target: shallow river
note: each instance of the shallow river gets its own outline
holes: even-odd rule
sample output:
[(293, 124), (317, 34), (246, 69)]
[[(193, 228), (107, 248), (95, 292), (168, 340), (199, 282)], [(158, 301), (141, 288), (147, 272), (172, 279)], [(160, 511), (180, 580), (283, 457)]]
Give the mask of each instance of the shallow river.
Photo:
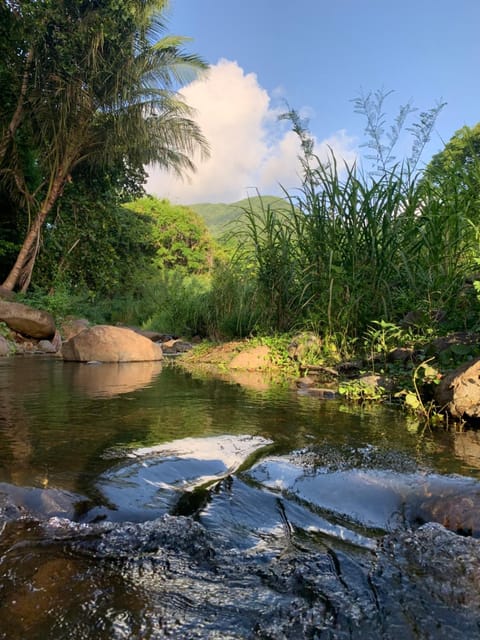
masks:
[(11, 640), (196, 638), (209, 639), (359, 639), (480, 638), (480, 439), (475, 431), (427, 431), (395, 409), (375, 408), (368, 410), (303, 396), (287, 389), (263, 390), (188, 375), (167, 364), (87, 365), (27, 357), (0, 360), (0, 638)]

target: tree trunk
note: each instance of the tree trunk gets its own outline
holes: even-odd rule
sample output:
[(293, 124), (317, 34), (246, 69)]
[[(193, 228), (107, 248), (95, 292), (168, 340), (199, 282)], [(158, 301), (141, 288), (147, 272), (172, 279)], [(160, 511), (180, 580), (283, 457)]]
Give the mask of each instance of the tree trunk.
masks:
[(9, 274), (1, 286), (11, 292), (18, 284), (21, 288), (22, 292), (26, 291), (29, 285), (38, 251), (41, 230), (50, 211), (61, 193), (65, 183), (64, 171), (58, 171), (55, 179), (50, 190), (43, 202), (25, 238), (16, 260)]

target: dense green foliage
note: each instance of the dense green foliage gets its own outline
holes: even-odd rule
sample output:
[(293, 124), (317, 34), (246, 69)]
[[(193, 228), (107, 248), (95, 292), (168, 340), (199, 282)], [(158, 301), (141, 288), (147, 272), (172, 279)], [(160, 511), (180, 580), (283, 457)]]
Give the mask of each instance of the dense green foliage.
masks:
[(41, 233), (47, 219), (78, 168), (85, 164), (115, 171), (122, 167), (126, 177), (141, 176), (143, 165), (153, 163), (178, 172), (193, 166), (191, 158), (195, 149), (206, 150), (206, 144), (186, 105), (176, 93), (178, 85), (192, 77), (192, 73), (205, 67), (201, 60), (182, 51), (184, 38), (173, 36), (157, 37), (165, 30), (160, 18), (166, 4), (165, 0), (109, 0), (99, 3), (57, 0), (2, 3), (1, 16), (9, 30), (0, 46), (0, 77), (5, 95), (0, 108), (0, 190), (16, 214), (18, 255), (3, 284), (7, 288), (28, 289), (40, 245)]
[(151, 226), (148, 217), (138, 215), (122, 206), (111, 176), (99, 174), (77, 174), (75, 182), (67, 186), (52, 222), (47, 225), (43, 234), (43, 245), (37, 264), (35, 284), (45, 288), (57, 286), (60, 282), (74, 293), (83, 294), (91, 298), (114, 297), (122, 289), (134, 288), (144, 275), (154, 254), (154, 249), (151, 237)]
[(167, 200), (159, 200), (152, 197), (146, 197), (125, 206), (130, 210), (142, 215), (151, 221), (150, 241), (156, 250), (153, 261), (156, 267), (162, 270), (181, 268), (187, 273), (200, 273), (208, 271), (213, 261), (213, 244), (203, 219), (186, 206), (178, 205), (173, 205)]
[[(43, 301), (43, 306), (59, 305), (52, 300), (60, 297), (65, 308), (56, 308), (56, 312), (69, 313), (77, 308), (88, 311), (88, 306), (95, 306), (95, 320), (135, 323), (145, 322), (150, 316), (155, 316), (165, 300), (173, 302), (175, 295), (171, 290), (185, 286), (184, 278), (208, 273), (213, 259), (214, 245), (202, 219), (186, 207), (171, 204), (166, 200), (145, 197), (123, 205), (116, 199), (98, 201), (97, 191), (102, 189), (111, 194), (107, 177), (90, 176), (82, 191), (80, 183), (66, 190), (53, 223), (47, 226), (44, 235), (44, 246), (38, 261), (34, 291), (49, 291), (51, 300)], [(195, 288), (196, 295), (205, 286)], [(178, 316), (178, 310), (173, 310), (173, 317)], [(168, 331), (174, 333), (174, 327), (169, 326)], [(97, 187), (93, 194), (88, 190)]]
[(434, 155), (426, 170), (426, 176), (432, 183), (439, 184), (453, 180), (458, 187), (463, 189), (466, 195), (474, 193), (480, 196), (480, 122), (472, 128), (465, 126), (455, 133), (442, 151)]

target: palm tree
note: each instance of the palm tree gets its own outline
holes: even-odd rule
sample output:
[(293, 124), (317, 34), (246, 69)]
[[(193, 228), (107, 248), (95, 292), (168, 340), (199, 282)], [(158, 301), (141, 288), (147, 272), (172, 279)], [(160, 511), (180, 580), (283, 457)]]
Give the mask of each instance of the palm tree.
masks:
[[(185, 39), (177, 36), (165, 36), (152, 43), (151, 35), (166, 30), (160, 19), (167, 3), (163, 0), (113, 0), (100, 3), (57, 1), (41, 4), (32, 1), (23, 3), (33, 12), (43, 11), (37, 22), (44, 28), (40, 34), (36, 33), (31, 44), (32, 56), (25, 59), (25, 65), (31, 64), (28, 74), (28, 85), (18, 83), (24, 90), (22, 118), (16, 127), (29, 126), (37, 163), (43, 177), (42, 183), (32, 192), (18, 167), (14, 169), (16, 187), (28, 202), (31, 222), (15, 263), (2, 286), (9, 290), (28, 288), (39, 247), (41, 231), (49, 214), (77, 166), (83, 162), (117, 165), (120, 159), (131, 167), (154, 163), (178, 173), (193, 168), (192, 157), (196, 149), (207, 154), (207, 144), (188, 107), (177, 93), (178, 86), (207, 66), (196, 56), (182, 52)], [(11, 160), (18, 156), (13, 152), (9, 156)]]

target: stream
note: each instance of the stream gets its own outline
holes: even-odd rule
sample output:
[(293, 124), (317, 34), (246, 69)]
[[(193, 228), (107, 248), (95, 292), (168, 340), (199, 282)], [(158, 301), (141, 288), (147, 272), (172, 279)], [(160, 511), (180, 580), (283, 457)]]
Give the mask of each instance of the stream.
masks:
[(425, 428), (392, 407), (362, 407), (300, 395), (296, 390), (259, 385), (252, 374), (250, 386), (185, 373), (172, 364), (148, 363), (87, 365), (38, 356), (0, 359), (0, 637), (7, 640), (228, 639), (302, 640), (307, 639), (469, 639), (480, 638), (480, 439), (475, 431)]

